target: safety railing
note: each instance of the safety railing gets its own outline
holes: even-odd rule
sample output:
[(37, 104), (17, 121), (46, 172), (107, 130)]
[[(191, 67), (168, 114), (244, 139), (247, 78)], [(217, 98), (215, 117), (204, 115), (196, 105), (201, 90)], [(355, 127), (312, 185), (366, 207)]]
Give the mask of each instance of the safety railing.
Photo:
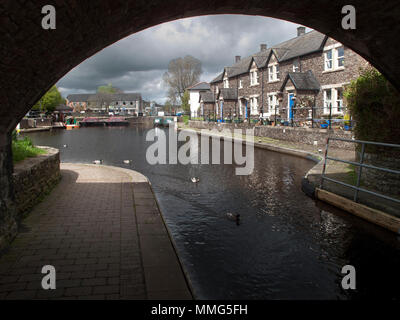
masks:
[[(345, 186), (354, 190), (354, 202), (358, 202), (359, 191), (364, 192), (375, 196), (381, 198), (400, 204), (400, 200), (389, 196), (385, 195), (360, 187), (362, 170), (364, 168), (374, 169), (380, 171), (394, 174), (398, 174), (400, 179), (400, 171), (382, 167), (380, 167), (364, 163), (365, 147), (367, 145), (372, 145), (386, 147), (396, 148), (400, 148), (400, 145), (396, 144), (391, 144), (358, 140), (339, 138), (335, 138), (329, 137), (327, 140), (324, 161), (323, 169), (321, 178), (320, 189), (324, 189), (323, 188), (324, 181), (329, 181), (340, 185)], [(353, 165), (359, 168), (357, 174), (357, 178), (355, 186), (332, 178), (326, 177), (326, 170), (327, 160), (331, 160), (348, 164)], [(359, 162), (351, 161), (328, 156), (329, 144), (332, 140), (340, 141), (344, 142), (361, 144), (361, 149), (360, 158)]]

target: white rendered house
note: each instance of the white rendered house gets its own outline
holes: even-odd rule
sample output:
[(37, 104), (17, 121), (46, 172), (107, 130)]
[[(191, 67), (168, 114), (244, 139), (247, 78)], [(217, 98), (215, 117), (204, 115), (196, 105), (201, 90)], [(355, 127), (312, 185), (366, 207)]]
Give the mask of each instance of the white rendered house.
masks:
[(200, 117), (202, 114), (200, 107), (199, 98), (200, 92), (206, 92), (210, 91), (210, 85), (206, 82), (200, 82), (186, 89), (189, 91), (190, 98), (189, 99), (191, 117)]

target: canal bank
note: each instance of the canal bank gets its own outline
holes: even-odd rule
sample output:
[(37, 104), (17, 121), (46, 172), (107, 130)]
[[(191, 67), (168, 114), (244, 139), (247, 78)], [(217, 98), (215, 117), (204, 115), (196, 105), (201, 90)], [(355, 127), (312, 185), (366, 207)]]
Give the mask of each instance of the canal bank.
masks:
[[(221, 165), (181, 164), (150, 165), (146, 159), (146, 151), (155, 142), (146, 140), (149, 129), (129, 126), (121, 128), (115, 127), (88, 128), (72, 131), (35, 132), (28, 135), (35, 144), (59, 148), (61, 161), (71, 163), (91, 163), (96, 159), (102, 159), (103, 164), (134, 170), (143, 174), (149, 179), (166, 222), (177, 246), (179, 256), (182, 260), (195, 290), (195, 297), (201, 299), (358, 299), (362, 297), (399, 299), (397, 275), (400, 264), (400, 245), (396, 236), (392, 233), (320, 201), (314, 201), (301, 191), (301, 180), (315, 163), (303, 158), (256, 148), (253, 174), (249, 176), (236, 176), (235, 165), (221, 163)], [(358, 291), (341, 290), (342, 267), (348, 264), (353, 265), (362, 272), (357, 279)], [(240, 225), (227, 217), (227, 213), (240, 214)], [(374, 275), (380, 269), (386, 270), (376, 282)], [(191, 177), (199, 177), (200, 183), (192, 183)], [(164, 133), (168, 138), (169, 130), (161, 128)], [(221, 145), (219, 152), (222, 156), (224, 151)], [(186, 142), (178, 142), (179, 148)], [(130, 159), (129, 164), (125, 163), (124, 159)], [(103, 192), (97, 195), (103, 197)]]
[[(23, 220), (21, 230), (7, 252), (0, 257), (0, 299), (193, 299), (180, 263), (159, 209), (150, 184), (147, 178), (138, 172), (128, 169), (99, 165), (61, 163), (61, 181), (45, 199), (34, 208), (27, 218)], [(41, 270), (44, 265), (52, 265), (56, 268), (57, 290), (41, 290)]]
[[(314, 135), (312, 139), (317, 139), (315, 145), (308, 143), (294, 142), (302, 139), (298, 137), (294, 140), (292, 136), (289, 141), (274, 139), (267, 137), (254, 135), (254, 147), (261, 149), (272, 151), (307, 159), (313, 161), (315, 164), (305, 175), (302, 180), (302, 191), (313, 199), (318, 199), (328, 203), (357, 216), (391, 231), (400, 234), (400, 205), (380, 198), (372, 197), (365, 193), (359, 193), (357, 202), (352, 201), (355, 192), (350, 188), (344, 188), (339, 184), (325, 181), (324, 189), (320, 188), (324, 169), (325, 170), (324, 176), (350, 185), (355, 184), (355, 179), (356, 171), (354, 167), (342, 162), (327, 161), (324, 168), (324, 155), (326, 147), (321, 145), (321, 138)], [(206, 127), (186, 125), (181, 123), (177, 126), (179, 130), (191, 130), (197, 133), (201, 132), (211, 137), (218, 137), (222, 138), (226, 137), (227, 132), (224, 133), (224, 129), (229, 130), (228, 134), (235, 139), (244, 143), (248, 143), (244, 134), (236, 134), (231, 131), (232, 127), (227, 128), (216, 125)], [(343, 143), (344, 148), (337, 148), (338, 144), (329, 148), (329, 155), (334, 158), (356, 162), (356, 153), (351, 143)], [(310, 136), (310, 131), (306, 133)]]

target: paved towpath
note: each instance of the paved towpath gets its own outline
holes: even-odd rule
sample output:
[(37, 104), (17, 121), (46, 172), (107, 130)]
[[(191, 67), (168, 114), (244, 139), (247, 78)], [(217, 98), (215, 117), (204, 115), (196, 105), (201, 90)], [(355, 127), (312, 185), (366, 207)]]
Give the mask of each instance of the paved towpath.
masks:
[[(9, 250), (0, 256), (0, 299), (191, 299), (192, 297), (179, 262), (161, 216), (149, 183), (144, 176), (131, 170), (99, 165), (69, 164), (61, 164), (62, 180), (45, 200), (38, 205), (34, 209), (23, 222), (20, 232), (12, 244)], [(44, 290), (41, 286), (42, 277), (41, 270), (44, 265), (53, 265), (56, 270), (56, 290)]]

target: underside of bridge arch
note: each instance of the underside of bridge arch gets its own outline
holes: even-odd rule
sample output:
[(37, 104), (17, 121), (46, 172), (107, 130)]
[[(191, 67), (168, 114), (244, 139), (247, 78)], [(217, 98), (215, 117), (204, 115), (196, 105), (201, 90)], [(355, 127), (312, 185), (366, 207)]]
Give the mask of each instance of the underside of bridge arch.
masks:
[[(0, 136), (0, 187), (0, 223), (6, 215), (9, 200), (12, 195), (11, 178), (12, 166), (9, 151), (10, 139), (3, 136), (11, 131), (30, 108), (53, 84), (74, 67), (103, 48), (131, 34), (161, 23), (187, 17), (215, 14), (240, 14), (266, 16), (287, 20), (313, 28), (341, 42), (361, 55), (384, 74), (396, 87), (400, 89), (400, 62), (399, 43), (397, 36), (400, 32), (400, 7), (397, 0), (354, 0), (350, 2), (346, 0), (246, 0), (203, 0), (199, 1), (183, 0), (105, 0), (92, 1), (60, 0), (51, 1), (33, 0), (24, 1), (3, 0), (0, 5)], [(356, 9), (356, 30), (345, 30), (341, 28), (342, 6), (352, 4)], [(56, 9), (56, 30), (43, 30), (40, 22), (44, 16), (41, 12), (42, 6), (52, 4)]]

